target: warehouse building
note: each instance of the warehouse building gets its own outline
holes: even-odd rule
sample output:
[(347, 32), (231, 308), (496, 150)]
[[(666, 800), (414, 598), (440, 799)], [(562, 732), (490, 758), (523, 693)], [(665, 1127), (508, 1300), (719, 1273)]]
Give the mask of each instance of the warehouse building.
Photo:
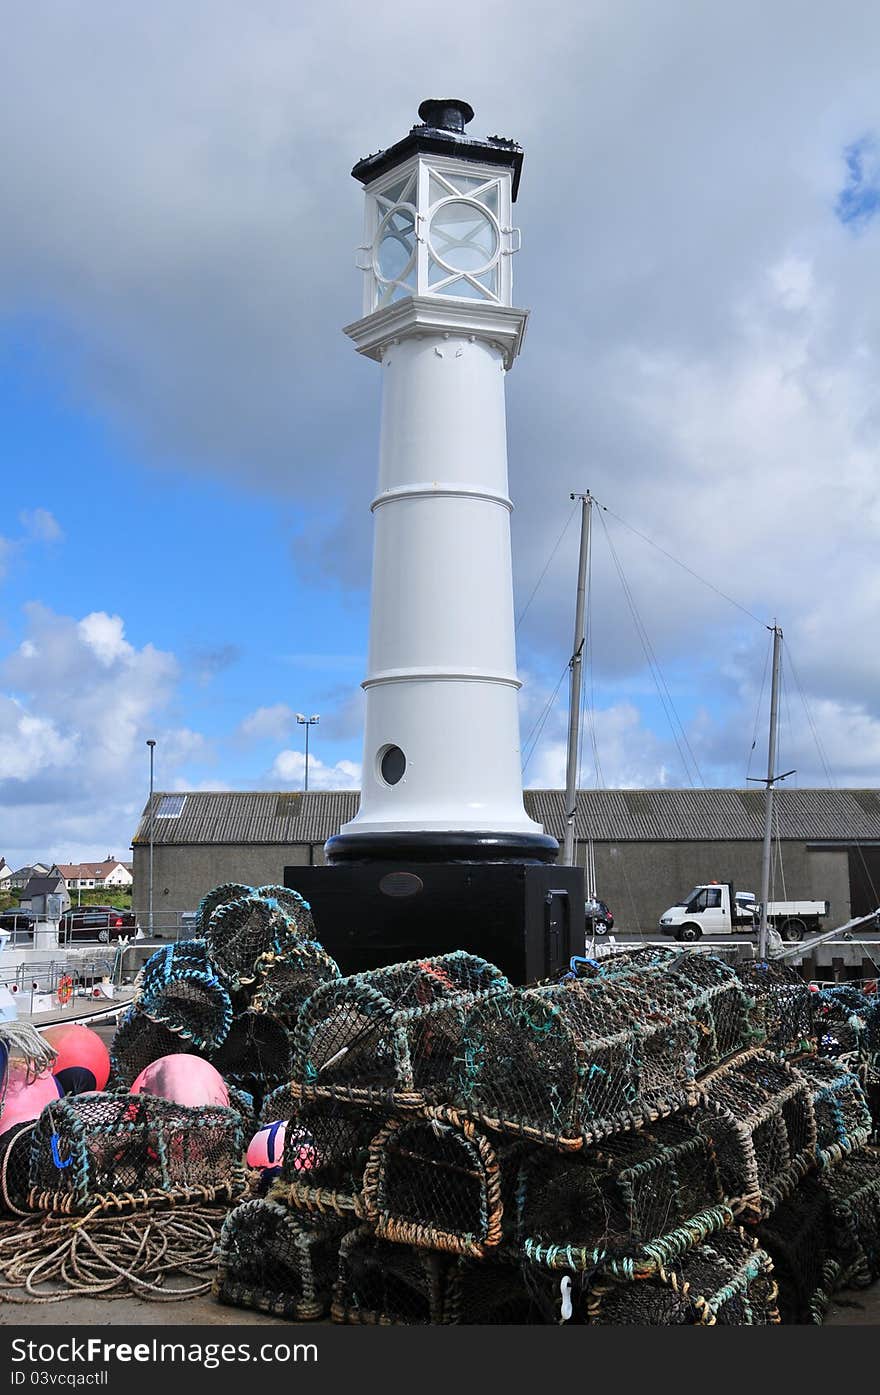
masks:
[[(597, 894), (611, 906), (619, 931), (655, 931), (660, 914), (698, 883), (719, 879), (759, 894), (765, 800), (761, 791), (733, 789), (579, 790), (576, 823), (576, 857), (579, 865), (595, 864)], [(261, 792), (155, 793), (145, 809), (132, 843), (134, 874), (133, 905), (142, 926), (147, 924), (152, 844), (154, 927), (176, 926), (181, 913), (192, 912), (205, 892), (229, 880), (254, 885), (283, 882), (285, 866), (324, 863), (323, 843), (356, 814), (357, 791)], [(778, 789), (775, 795), (772, 897), (830, 901), (829, 927), (880, 907), (880, 792), (873, 790)], [(562, 842), (564, 827), (564, 793), (559, 790), (527, 790), (524, 797), (527, 813)]]

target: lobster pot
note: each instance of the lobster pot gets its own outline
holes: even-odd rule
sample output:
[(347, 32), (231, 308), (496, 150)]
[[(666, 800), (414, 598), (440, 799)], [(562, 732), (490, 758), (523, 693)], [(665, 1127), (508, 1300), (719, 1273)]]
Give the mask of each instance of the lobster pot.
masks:
[(291, 1207), (319, 1214), (328, 1213), (363, 1215), (362, 1189), (371, 1140), (388, 1124), (389, 1111), (376, 1106), (355, 1106), (332, 1097), (313, 1097), (293, 1085), (294, 1109), (289, 1117), (281, 1175), (277, 1189)]
[(485, 996), (471, 1009), (456, 1058), (453, 1105), (490, 1127), (563, 1148), (575, 1149), (613, 1132), (628, 1129), (693, 1103), (695, 1032), (692, 1020), (670, 1018), (629, 984), (610, 979), (587, 979), (560, 986), (509, 990)]
[(815, 995), (795, 967), (786, 963), (758, 960), (739, 963), (736, 972), (741, 982), (756, 997), (763, 1007), (767, 1036), (766, 1047), (787, 1056), (815, 1052)]
[(333, 1292), (331, 1319), (340, 1324), (387, 1325), (434, 1325), (442, 1323), (447, 1273), (450, 1261), (446, 1256), (412, 1247), (396, 1245), (376, 1238), (369, 1227), (361, 1227), (345, 1235), (340, 1243), (338, 1276)]
[(256, 1130), (257, 1126), (257, 1112), (255, 1096), (250, 1092), (227, 1084), (227, 1089), (230, 1108), (235, 1110), (239, 1116), (243, 1131), (243, 1137), (246, 1144)]
[(228, 1034), (232, 1020), (232, 1004), (228, 993), (209, 962), (204, 940), (190, 940), (167, 945), (148, 960), (138, 978), (136, 1002), (141, 1012), (154, 1022), (163, 1025), (201, 1051), (210, 1051), (220, 1046)]
[(300, 893), (290, 888), (274, 884), (258, 887), (255, 894), (265, 899), (276, 902), (292, 921), (298, 936), (305, 940), (316, 941), (316, 932), (310, 906)]
[(623, 1277), (644, 1277), (668, 1265), (686, 1250), (733, 1222), (733, 1211), (724, 1204), (717, 1163), (709, 1142), (689, 1114), (680, 1114), (574, 1153), (564, 1154), (545, 1149), (532, 1149), (520, 1165), (517, 1184), (516, 1247), (529, 1262), (551, 1269), (575, 1272), (605, 1272)]
[(231, 991), (254, 983), (259, 974), (258, 962), (265, 955), (278, 953), (298, 937), (294, 924), (277, 902), (263, 898), (254, 893), (221, 903), (212, 913), (205, 932), (208, 954), (221, 978)]
[(604, 1280), (593, 1286), (586, 1302), (589, 1325), (628, 1325), (651, 1326), (695, 1325), (765, 1326), (780, 1323), (772, 1261), (767, 1253), (739, 1228), (730, 1228), (682, 1254), (671, 1266), (650, 1277), (632, 1281)]
[(813, 995), (815, 1002), (815, 1027), (818, 1052), (821, 1057), (839, 1058), (844, 1057), (854, 1066), (860, 1062), (865, 1050), (866, 1026), (868, 1015), (873, 1005), (860, 990), (844, 983), (820, 991)]
[(336, 1219), (311, 1222), (290, 1213), (285, 1207), (270, 1200), (254, 1199), (243, 1202), (228, 1214), (222, 1226), (218, 1248), (218, 1265), (213, 1287), (214, 1296), (223, 1304), (262, 1312), (293, 1321), (317, 1321), (326, 1315), (338, 1269), (339, 1244), (346, 1226)]
[(794, 1191), (756, 1230), (757, 1241), (771, 1257), (778, 1286), (778, 1302), (782, 1324), (821, 1324), (839, 1279), (839, 1265), (833, 1257), (832, 1217), (829, 1197), (826, 1189), (815, 1175), (809, 1175), (802, 1180)]
[(197, 907), (194, 924), (196, 935), (202, 938), (206, 937), (211, 916), (218, 907), (232, 901), (254, 894), (254, 889), (249, 885), (237, 883), (226, 883), (218, 886), (207, 893), (202, 899)]
[(111, 1065), (111, 1081), (113, 1089), (128, 1089), (147, 1066), (164, 1056), (172, 1054), (199, 1054), (193, 1044), (163, 1025), (150, 1020), (136, 1005), (127, 1010), (121, 1019), (109, 1049)]
[(406, 1104), (448, 1100), (449, 1077), (458, 1056), (464, 1022), (476, 1002), (510, 988), (507, 980), (496, 967), (477, 957), (460, 951), (445, 956), (399, 964), (347, 977), (318, 987), (301, 1009), (294, 1040), (293, 1078), (302, 1085), (332, 1087), (341, 1096), (366, 1102), (378, 1095)]
[(300, 940), (290, 944), (278, 952), (267, 953), (258, 960), (256, 987), (250, 1004), (255, 1012), (265, 1012), (274, 1016), (289, 1030), (294, 1029), (301, 1005), (320, 984), (341, 978), (339, 968), (318, 942), (311, 940)]
[(669, 1016), (685, 1015), (693, 1019), (697, 1027), (695, 1068), (698, 1077), (715, 1068), (737, 1053), (753, 1048), (765, 1039), (763, 1011), (752, 994), (746, 990), (734, 970), (717, 956), (686, 950), (679, 952), (666, 950), (661, 958), (641, 957), (642, 951), (621, 958), (615, 968), (615, 957), (601, 965), (601, 976), (622, 980), (653, 1001)]
[(821, 1182), (828, 1194), (831, 1208), (834, 1255), (842, 1268), (838, 1287), (867, 1287), (880, 1276), (880, 1150), (867, 1148), (848, 1158), (838, 1166), (821, 1174)]
[(865, 1146), (869, 1141), (873, 1126), (871, 1114), (863, 1087), (858, 1078), (839, 1062), (831, 1059), (807, 1056), (794, 1063), (797, 1070), (807, 1081), (811, 1091), (817, 1130), (817, 1157), (820, 1168), (837, 1164), (848, 1154)]
[[(544, 1268), (499, 1257), (477, 1260), (462, 1257), (455, 1261), (449, 1270), (443, 1316), (444, 1325), (553, 1325), (562, 1321), (562, 1299), (559, 1275)], [(571, 1322), (583, 1324), (585, 1305), (576, 1303), (583, 1276), (570, 1275), (574, 1301)]]
[(290, 1077), (291, 1053), (290, 1036), (281, 1021), (267, 1013), (248, 1009), (234, 1017), (229, 1033), (220, 1048), (210, 1056), (212, 1063), (225, 1079), (243, 1088), (256, 1084), (260, 1090), (274, 1087)]
[(234, 1110), (218, 1106), (186, 1107), (147, 1093), (135, 1096), (93, 1092), (61, 1099), (45, 1107), (35, 1127), (30, 1166), (30, 1203), (33, 1209), (81, 1214), (95, 1207), (124, 1210), (134, 1206), (163, 1206), (180, 1201), (233, 1202), (244, 1190), (243, 1142), (240, 1118)]
[(715, 1151), (725, 1200), (752, 1220), (766, 1217), (793, 1189), (804, 1174), (816, 1166), (816, 1124), (810, 1085), (788, 1062), (770, 1053), (759, 1050), (747, 1053), (700, 1081), (701, 1102), (705, 1113), (698, 1111), (698, 1127), (705, 1133)]
[(390, 1241), (480, 1258), (501, 1243), (503, 1212), (500, 1163), (496, 1149), (472, 1122), (448, 1110), (437, 1109), (430, 1119), (393, 1119), (373, 1138), (364, 1175), (363, 1198), (367, 1219), (373, 1223), (376, 1235)]
[(34, 1122), (23, 1122), (7, 1130), (0, 1138), (0, 1213), (22, 1216), (32, 1214), (29, 1203), (30, 1183), (30, 1156), (35, 1126)]

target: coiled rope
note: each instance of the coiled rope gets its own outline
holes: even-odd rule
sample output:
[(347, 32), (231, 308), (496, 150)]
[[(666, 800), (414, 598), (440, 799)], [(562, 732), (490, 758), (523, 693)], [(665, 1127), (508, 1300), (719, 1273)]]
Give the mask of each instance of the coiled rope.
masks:
[[(214, 1252), (226, 1211), (194, 1205), (168, 1211), (122, 1217), (107, 1217), (96, 1207), (84, 1217), (36, 1216), (0, 1224), (0, 1303), (54, 1303), (73, 1296), (120, 1298), (130, 1294), (157, 1301), (172, 1301), (210, 1292), (216, 1263)], [(189, 1286), (179, 1284), (182, 1277), (197, 1281)]]

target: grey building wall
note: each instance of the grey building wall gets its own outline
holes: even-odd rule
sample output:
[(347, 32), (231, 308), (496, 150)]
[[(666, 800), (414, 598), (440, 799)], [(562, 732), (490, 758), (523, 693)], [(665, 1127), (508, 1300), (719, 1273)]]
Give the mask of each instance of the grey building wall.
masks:
[[(206, 893), (224, 882), (241, 882), (247, 885), (282, 884), (285, 865), (310, 865), (310, 845), (268, 845), (155, 845), (153, 857), (153, 892), (154, 926), (161, 928), (164, 920), (170, 924), (180, 912), (193, 911)], [(133, 870), (132, 907), (141, 925), (146, 927), (149, 899), (149, 848), (136, 845), (133, 850)]]
[[(594, 844), (594, 855), (598, 895), (608, 903), (615, 916), (615, 930), (656, 932), (661, 913), (684, 896), (694, 885), (714, 881), (732, 881), (738, 889), (750, 890), (760, 897), (762, 849), (760, 843), (738, 842), (687, 843), (679, 842)], [(813, 848), (802, 842), (789, 841), (779, 844), (781, 850), (771, 881), (771, 899), (828, 899), (832, 905), (828, 928), (850, 919), (850, 887), (847, 849)], [(585, 844), (578, 847), (578, 861), (584, 865)]]
[[(727, 880), (760, 896), (761, 844), (742, 841), (722, 842), (594, 843), (598, 894), (612, 907), (617, 931), (657, 933), (659, 916), (698, 883)], [(154, 926), (171, 925), (180, 912), (195, 910), (202, 896), (222, 882), (239, 881), (249, 885), (283, 882), (284, 866), (324, 863), (323, 842), (314, 844), (167, 845), (154, 847)], [(850, 890), (847, 848), (816, 848), (802, 842), (790, 841), (780, 844), (784, 886), (777, 863), (771, 894), (776, 898), (830, 900), (831, 914), (828, 929), (850, 918)], [(134, 845), (133, 907), (142, 925), (146, 926), (149, 882), (149, 847)], [(586, 844), (579, 843), (575, 852), (580, 865), (585, 865)]]

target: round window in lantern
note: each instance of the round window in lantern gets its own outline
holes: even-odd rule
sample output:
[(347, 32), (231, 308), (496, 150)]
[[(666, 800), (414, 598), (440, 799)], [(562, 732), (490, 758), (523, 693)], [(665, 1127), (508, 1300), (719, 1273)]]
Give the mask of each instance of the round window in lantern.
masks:
[(386, 283), (400, 284), (410, 279), (414, 268), (416, 250), (414, 209), (405, 205), (398, 205), (388, 211), (380, 223), (374, 242), (374, 265), (377, 278)]
[(386, 784), (390, 786), (396, 785), (403, 777), (407, 765), (406, 758), (402, 750), (396, 744), (383, 747), (379, 754), (379, 770), (381, 777)]
[(500, 246), (500, 237), (497, 223), (488, 210), (475, 201), (463, 199), (448, 199), (437, 206), (431, 218), (429, 233), (431, 254), (438, 263), (450, 272), (479, 275), (492, 267), (498, 257)]

